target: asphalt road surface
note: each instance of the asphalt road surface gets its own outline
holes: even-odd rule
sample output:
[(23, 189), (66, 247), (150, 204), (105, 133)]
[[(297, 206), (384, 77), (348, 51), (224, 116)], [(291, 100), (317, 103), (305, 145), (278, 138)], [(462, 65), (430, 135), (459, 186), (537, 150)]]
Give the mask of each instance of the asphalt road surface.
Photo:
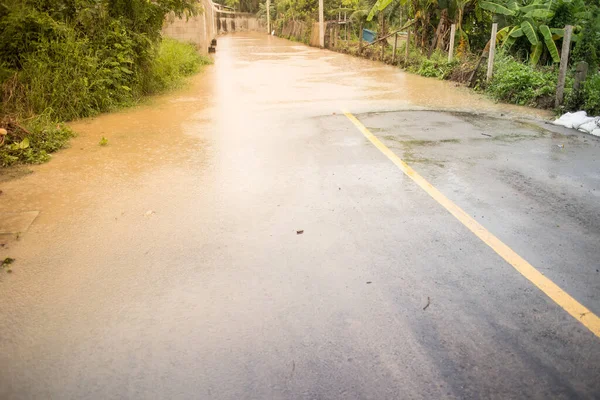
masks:
[[(130, 110), (73, 123), (80, 136), (46, 164), (4, 175), (0, 184), (0, 256), (14, 258), (10, 273), (0, 273), (0, 399), (548, 399), (600, 399), (600, 172), (600, 139), (547, 126), (534, 111), (493, 103), (453, 84), (414, 76), (388, 66), (261, 35), (239, 34), (220, 38), (214, 63), (183, 89)], [(110, 141), (107, 147), (97, 145), (103, 135)]]

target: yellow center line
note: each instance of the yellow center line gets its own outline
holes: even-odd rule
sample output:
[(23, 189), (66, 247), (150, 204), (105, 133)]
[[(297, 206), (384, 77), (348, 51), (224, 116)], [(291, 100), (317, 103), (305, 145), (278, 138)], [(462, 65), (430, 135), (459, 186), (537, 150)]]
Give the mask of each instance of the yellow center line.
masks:
[(392, 161), (395, 165), (465, 226), (526, 278), (536, 286), (561, 307), (598, 337), (600, 337), (600, 318), (572, 297), (540, 272), (475, 220), (468, 214), (444, 195), (395, 154), (376, 137), (350, 112), (343, 110), (346, 116), (363, 134), (368, 140)]

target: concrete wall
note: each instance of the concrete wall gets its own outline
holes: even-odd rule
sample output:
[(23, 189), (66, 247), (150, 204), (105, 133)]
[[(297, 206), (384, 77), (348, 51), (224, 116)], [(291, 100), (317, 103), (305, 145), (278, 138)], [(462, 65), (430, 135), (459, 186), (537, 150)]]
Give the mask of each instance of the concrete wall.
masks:
[(230, 32), (241, 32), (245, 31), (264, 32), (266, 33), (266, 26), (263, 22), (258, 20), (253, 14), (217, 11), (217, 30), (218, 34), (224, 34)]
[(203, 9), (202, 13), (194, 17), (186, 18), (177, 18), (173, 15), (168, 16), (163, 27), (163, 36), (174, 38), (183, 41), (187, 41), (196, 44), (201, 52), (206, 54), (210, 45), (211, 40), (216, 37), (216, 10), (211, 0), (200, 0)]
[(249, 31), (266, 32), (266, 26), (252, 14), (229, 12), (217, 10), (211, 0), (200, 0), (203, 10), (201, 14), (197, 16), (188, 18), (177, 18), (173, 15), (168, 16), (163, 27), (162, 32), (164, 36), (196, 44), (201, 52), (206, 54), (210, 45), (211, 40), (220, 34), (224, 34), (230, 32)]

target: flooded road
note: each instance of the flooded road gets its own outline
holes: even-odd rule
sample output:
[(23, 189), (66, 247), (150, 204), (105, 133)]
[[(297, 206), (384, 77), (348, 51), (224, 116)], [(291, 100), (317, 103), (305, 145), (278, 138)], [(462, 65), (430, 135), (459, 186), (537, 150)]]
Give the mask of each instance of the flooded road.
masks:
[[(0, 273), (0, 366), (0, 399), (216, 398), (596, 398), (600, 393), (600, 340), (472, 234), (396, 168), (341, 113), (349, 109), (368, 129), (441, 191), (593, 313), (600, 314), (600, 220), (599, 140), (565, 131), (550, 131), (512, 118), (549, 117), (546, 113), (494, 103), (454, 84), (406, 74), (390, 66), (312, 48), (276, 38), (249, 34), (220, 37), (214, 64), (193, 79), (185, 89), (149, 101), (133, 109), (72, 123), (79, 136), (47, 164), (31, 167), (33, 173), (0, 183), (0, 256), (15, 258), (11, 274)], [(97, 144), (104, 135), (109, 146)]]

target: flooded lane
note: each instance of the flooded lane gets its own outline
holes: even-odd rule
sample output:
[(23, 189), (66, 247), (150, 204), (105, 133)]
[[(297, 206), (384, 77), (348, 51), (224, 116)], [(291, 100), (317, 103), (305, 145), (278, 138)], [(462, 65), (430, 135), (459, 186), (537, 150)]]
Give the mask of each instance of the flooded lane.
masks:
[[(409, 392), (412, 398), (586, 398), (598, 392), (598, 342), (554, 305), (505, 268), (504, 262), (474, 239), (392, 167), (339, 113), (343, 107), (372, 122), (390, 142), (410, 122), (414, 141), (429, 140), (443, 128), (419, 130), (419, 114), (407, 123), (403, 114), (371, 114), (376, 111), (433, 109), (544, 117), (547, 113), (494, 103), (452, 83), (410, 75), (389, 66), (262, 35), (242, 34), (220, 37), (214, 64), (192, 79), (186, 88), (151, 100), (132, 109), (71, 123), (78, 136), (48, 164), (31, 167), (31, 174), (1, 183), (0, 213), (25, 213), (23, 223), (2, 236), (1, 256), (16, 258), (12, 274), (0, 274), (0, 365), (11, 365), (0, 376), (0, 398), (183, 398), (398, 398)], [(449, 171), (456, 175), (448, 181), (433, 162), (424, 169), (449, 193), (474, 190), (457, 177), (467, 170), (485, 184), (487, 175), (468, 160)], [(474, 128), (447, 136), (464, 144), (457, 162), (472, 156), (468, 140), (480, 133)], [(413, 143), (416, 164), (429, 157), (452, 166), (449, 153), (427, 154)], [(484, 147), (489, 168), (496, 168), (493, 147)], [(574, 287), (586, 296), (593, 292), (579, 277)], [(585, 184), (596, 185), (596, 178), (590, 173)], [(103, 135), (110, 142), (104, 147), (98, 144)]]

